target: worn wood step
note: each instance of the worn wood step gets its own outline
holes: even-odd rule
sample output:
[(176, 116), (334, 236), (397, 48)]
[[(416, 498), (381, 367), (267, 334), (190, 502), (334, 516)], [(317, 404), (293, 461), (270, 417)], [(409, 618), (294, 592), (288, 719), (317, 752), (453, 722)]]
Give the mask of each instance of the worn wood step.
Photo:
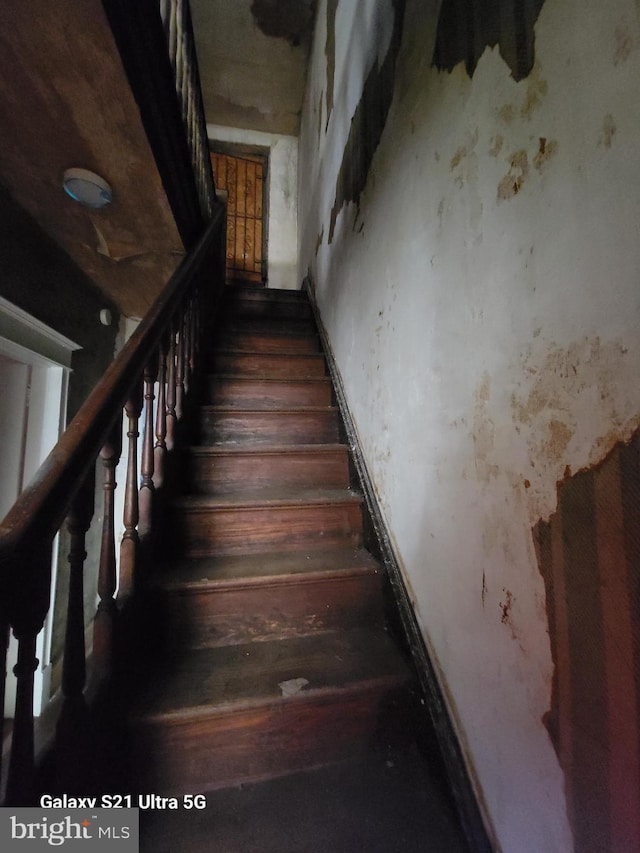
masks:
[(257, 498), (248, 495), (186, 496), (173, 502), (171, 541), (176, 551), (190, 557), (225, 555), (271, 551), (290, 551), (328, 547), (360, 547), (362, 540), (361, 496), (347, 490), (277, 490), (269, 493), (261, 492)]
[(326, 376), (326, 367), (324, 356), (319, 353), (260, 353), (215, 351), (210, 358), (210, 367), (213, 372), (218, 374), (251, 376), (259, 378), (322, 378)]
[(244, 376), (213, 375), (206, 379), (204, 391), (204, 400), (206, 404), (243, 409), (279, 409), (288, 407), (319, 406), (329, 406), (332, 402), (332, 386), (329, 377), (315, 377), (311, 379), (266, 379)]
[(225, 351), (229, 351), (273, 353), (318, 353), (320, 349), (319, 336), (315, 333), (297, 334), (285, 334), (275, 331), (271, 332), (249, 331), (234, 331), (225, 327), (215, 334), (215, 343), (218, 349)]
[(182, 468), (184, 475), (184, 490), (198, 494), (216, 494), (246, 491), (253, 492), (274, 487), (283, 488), (347, 488), (349, 484), (348, 446), (337, 444), (262, 446), (216, 446), (192, 447), (184, 455)]
[(315, 407), (291, 408), (279, 410), (238, 410), (227, 407), (202, 406), (199, 413), (198, 430), (198, 443), (205, 445), (216, 444), (236, 444), (250, 442), (258, 444), (301, 444), (334, 443), (339, 442), (339, 430), (337, 410), (335, 407)]
[(225, 293), (222, 307), (223, 317), (228, 318), (277, 318), (310, 319), (312, 315), (311, 306), (307, 300), (296, 297), (292, 298), (287, 295), (280, 295), (276, 298), (264, 298), (268, 291), (262, 290), (255, 293), (246, 291), (229, 293)]
[(163, 792), (206, 791), (277, 776), (354, 757), (367, 749), (381, 732), (388, 707), (410, 678), (404, 662), (384, 633), (364, 630), (193, 650), (164, 663), (156, 678), (151, 678), (147, 695), (142, 699), (131, 720), (139, 789)]
[(364, 549), (325, 549), (308, 553), (264, 553), (243, 556), (181, 560), (169, 565), (154, 577), (157, 604), (154, 608), (171, 642), (197, 647), (270, 640), (321, 633), (331, 630), (383, 626), (381, 581), (382, 569), (378, 562)]

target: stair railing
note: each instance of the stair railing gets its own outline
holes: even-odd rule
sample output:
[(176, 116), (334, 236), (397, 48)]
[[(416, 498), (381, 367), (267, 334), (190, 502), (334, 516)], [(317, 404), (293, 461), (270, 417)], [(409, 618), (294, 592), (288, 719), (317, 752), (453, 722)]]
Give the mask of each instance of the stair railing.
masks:
[(160, 10), (165, 32), (169, 57), (174, 74), (176, 90), (192, 158), (192, 163), (202, 212), (206, 216), (210, 216), (212, 199), (216, 197), (212, 172), (201, 86), (189, 0), (159, 0)]
[(210, 217), (216, 198), (210, 159), (194, 37), (188, 0), (102, 0), (130, 86), (139, 106), (141, 118), (182, 240), (187, 249), (192, 246)]
[[(153, 496), (166, 474), (167, 455), (174, 441), (176, 425), (184, 408), (185, 394), (194, 378), (201, 346), (202, 318), (212, 313), (224, 280), (224, 211), (219, 204), (209, 227), (169, 281), (159, 298), (86, 400), (29, 485), (0, 524), (0, 630), (5, 678), (7, 642), (9, 627), (18, 641), (16, 701), (5, 803), (9, 805), (32, 805), (35, 788), (34, 721), (33, 713), (34, 673), (37, 667), (36, 640), (49, 610), (54, 539), (65, 523), (69, 536), (69, 593), (62, 680), (62, 713), (81, 702), (86, 685), (83, 575), (86, 533), (92, 520), (96, 466), (101, 470), (104, 499), (98, 585), (99, 601), (94, 625), (93, 660), (97, 671), (108, 675), (114, 643), (114, 631), (119, 604), (134, 585), (142, 537), (153, 530)], [(116, 576), (116, 540), (114, 511), (115, 469), (121, 454), (123, 414), (127, 425), (126, 444), (127, 473), (124, 488), (124, 533), (120, 546), (120, 574)], [(138, 460), (138, 429), (143, 414), (142, 451)]]

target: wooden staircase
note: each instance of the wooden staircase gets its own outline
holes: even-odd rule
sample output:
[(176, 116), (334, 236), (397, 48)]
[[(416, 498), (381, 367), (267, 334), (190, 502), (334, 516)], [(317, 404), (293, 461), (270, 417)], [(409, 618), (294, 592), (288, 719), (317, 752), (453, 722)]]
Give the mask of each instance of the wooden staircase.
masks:
[(163, 630), (153, 639), (153, 664), (144, 668), (144, 692), (132, 716), (136, 785), (140, 791), (172, 793), (206, 791), (277, 776), (358, 756), (386, 737), (400, 713), (411, 673), (384, 628), (382, 567), (363, 547), (362, 500), (350, 484), (348, 447), (341, 441), (340, 422), (310, 306), (304, 293), (234, 285), (226, 289), (220, 327), (211, 332), (210, 373), (204, 380), (188, 443), (177, 453), (180, 492), (172, 502), (160, 545), (163, 561), (146, 594), (154, 624)]

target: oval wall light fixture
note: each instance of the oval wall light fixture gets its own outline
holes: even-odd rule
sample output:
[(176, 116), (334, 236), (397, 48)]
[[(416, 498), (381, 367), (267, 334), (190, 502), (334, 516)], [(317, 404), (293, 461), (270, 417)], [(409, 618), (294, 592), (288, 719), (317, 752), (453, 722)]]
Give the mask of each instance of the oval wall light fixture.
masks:
[(64, 171), (63, 182), (64, 190), (70, 198), (86, 206), (96, 209), (104, 207), (112, 201), (112, 193), (110, 185), (101, 177), (95, 173), (81, 168), (71, 168)]

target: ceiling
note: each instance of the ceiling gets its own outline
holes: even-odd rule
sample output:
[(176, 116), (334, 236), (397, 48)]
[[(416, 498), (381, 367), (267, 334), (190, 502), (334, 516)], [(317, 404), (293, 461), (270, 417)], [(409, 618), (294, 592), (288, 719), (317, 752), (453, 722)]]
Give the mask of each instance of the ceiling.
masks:
[(225, 126), (292, 135), (298, 134), (308, 57), (315, 14), (316, 0), (190, 0), (207, 122)]
[[(54, 3), (26, 3), (22, 0), (2, 0), (0, 7), (0, 181), (14, 198), (128, 316), (143, 316), (170, 276), (184, 250), (100, 0), (58, 0)], [(297, 134), (304, 87), (315, 0), (191, 0), (207, 122), (269, 132)], [(103, 210), (84, 209), (62, 192), (62, 174), (69, 167), (88, 168), (103, 176), (113, 188), (113, 202)]]

